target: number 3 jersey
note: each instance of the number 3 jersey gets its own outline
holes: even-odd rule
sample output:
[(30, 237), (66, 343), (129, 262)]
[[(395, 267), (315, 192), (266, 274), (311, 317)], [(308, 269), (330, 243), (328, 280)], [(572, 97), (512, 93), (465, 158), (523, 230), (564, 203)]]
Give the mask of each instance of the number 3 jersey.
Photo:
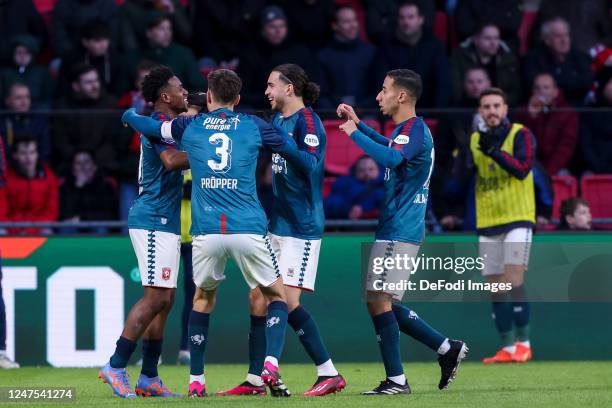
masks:
[[(165, 169), (159, 154), (169, 149), (176, 149), (177, 145), (174, 140), (158, 140), (150, 139), (141, 135), (141, 151), (139, 167), (139, 195), (130, 209), (128, 217), (128, 229), (142, 229), (167, 232), (180, 235), (180, 211), (182, 184), (182, 171), (170, 171)], [(155, 112), (150, 115), (154, 119), (161, 121), (169, 120), (170, 118), (159, 112)]]
[(181, 116), (162, 125), (161, 132), (163, 138), (171, 137), (180, 141), (181, 149), (188, 153), (192, 176), (192, 226), (190, 232), (192, 236), (208, 234), (232, 234), (236, 233), (265, 235), (267, 231), (267, 219), (257, 195), (255, 174), (259, 152), (264, 145), (275, 151), (285, 145), (286, 141), (271, 125), (254, 116), (238, 113), (223, 108), (194, 116)]
[(306, 171), (287, 161), (278, 154), (274, 154), (272, 160), (274, 201), (270, 222), (270, 232), (279, 236), (288, 236), (307, 240), (312, 239), (320, 239), (323, 234), (325, 219), (323, 206), (322, 191), (324, 172), (324, 160), (326, 141), (326, 135), (321, 120), (308, 106), (287, 117), (283, 117), (279, 112), (274, 116), (272, 124), (281, 128), (294, 138), (299, 150), (306, 152), (314, 157), (313, 166)]

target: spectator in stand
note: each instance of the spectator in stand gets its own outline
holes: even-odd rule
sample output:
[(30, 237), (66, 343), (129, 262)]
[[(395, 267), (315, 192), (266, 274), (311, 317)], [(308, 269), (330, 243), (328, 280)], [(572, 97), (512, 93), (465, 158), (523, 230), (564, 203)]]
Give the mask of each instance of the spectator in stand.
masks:
[[(23, 136), (13, 144), (13, 159), (15, 164), (14, 168), (9, 168), (7, 172), (6, 191), (8, 205), (7, 218), (11, 222), (58, 221), (58, 182), (51, 168), (39, 159), (36, 140), (28, 136)], [(50, 233), (49, 229), (28, 228), (24, 229), (9, 229), (9, 233), (44, 234)]]
[(173, 41), (173, 29), (171, 21), (169, 17), (162, 15), (156, 17), (149, 22), (146, 34), (148, 41), (148, 46), (140, 51), (132, 53), (129, 65), (135, 67), (143, 60), (149, 60), (171, 68), (177, 77), (181, 78), (186, 88), (192, 91), (205, 90), (205, 81), (197, 67), (197, 62), (191, 50)]
[(593, 76), (588, 55), (572, 47), (570, 36), (570, 28), (567, 22), (561, 18), (554, 18), (542, 24), (541, 35), (544, 44), (528, 54), (525, 63), (525, 78), (530, 87), (537, 74), (544, 72), (549, 72), (553, 74), (557, 84), (570, 104), (574, 106), (581, 105), (593, 82)]
[(111, 34), (108, 26), (104, 22), (95, 21), (83, 28), (80, 38), (80, 44), (67, 56), (62, 61), (59, 77), (60, 89), (61, 94), (65, 94), (70, 92), (70, 74), (74, 66), (85, 63), (96, 68), (103, 87), (116, 96), (120, 96), (122, 92), (126, 89), (123, 70), (125, 69), (123, 62), (111, 46)]
[(5, 99), (5, 104), (10, 113), (0, 118), (0, 136), (6, 149), (10, 150), (19, 135), (26, 134), (30, 135), (36, 139), (39, 155), (42, 161), (49, 162), (51, 153), (51, 143), (48, 123), (46, 116), (30, 113), (31, 105), (30, 92), (28, 86), (18, 82), (14, 82), (8, 89), (8, 93)]
[(115, 109), (117, 102), (115, 98), (107, 94), (102, 86), (96, 69), (89, 65), (77, 65), (74, 69), (72, 77), (72, 92), (57, 103), (57, 109), (71, 109), (80, 110), (79, 114), (63, 115), (58, 115), (53, 125), (54, 135), (53, 144), (55, 151), (53, 158), (60, 172), (63, 173), (67, 171), (76, 151), (85, 150), (94, 152), (96, 161), (104, 171), (111, 172), (116, 171), (117, 167), (115, 148), (113, 141), (115, 136), (119, 133), (121, 126), (117, 116), (107, 113), (94, 111), (99, 110)]
[(584, 162), (584, 169), (589, 173), (607, 174), (612, 173), (612, 122), (610, 119), (610, 111), (612, 108), (612, 68), (605, 68), (600, 73), (598, 77), (599, 86), (596, 93), (596, 101), (594, 107), (602, 109), (582, 113), (579, 146), (581, 154), (581, 158)]
[(454, 16), (455, 28), (459, 41), (462, 41), (475, 34), (479, 27), (486, 23), (491, 23), (498, 27), (501, 33), (501, 38), (508, 44), (510, 48), (516, 52), (519, 47), (518, 31), (522, 21), (521, 0), (459, 0)]
[[(88, 151), (82, 150), (76, 152), (72, 161), (72, 170), (68, 174), (60, 188), (60, 205), (59, 210), (60, 220), (72, 222), (110, 220), (116, 218), (116, 189), (112, 182), (101, 174), (93, 158), (93, 154)], [(96, 233), (106, 233), (107, 229), (96, 229)]]
[(373, 103), (375, 91), (367, 86), (373, 83), (371, 79), (375, 73), (376, 59), (376, 50), (374, 46), (363, 41), (359, 38), (360, 30), (359, 23), (355, 10), (349, 6), (341, 6), (336, 10), (332, 28), (334, 32), (334, 38), (329, 45), (319, 51), (317, 60), (320, 66), (320, 76), (319, 83), (323, 92), (319, 100), (319, 107), (323, 109), (333, 109), (342, 103), (364, 107), (374, 107)]
[(126, 0), (120, 7), (119, 11), (121, 31), (121, 40), (120, 45), (122, 50), (128, 52), (144, 48), (148, 45), (148, 40), (146, 34), (148, 22), (162, 15), (168, 17), (174, 28), (174, 36), (177, 42), (187, 45), (192, 37), (192, 22), (189, 17), (187, 8), (181, 4), (181, 0)]
[(9, 64), (13, 56), (13, 45), (6, 39), (11, 39), (18, 35), (30, 35), (35, 37), (41, 49), (46, 48), (48, 35), (45, 23), (33, 4), (32, 0), (5, 0), (0, 2), (0, 39), (0, 66)]
[(567, 175), (569, 163), (573, 157), (578, 142), (579, 122), (579, 116), (566, 101), (562, 93), (557, 86), (554, 77), (548, 73), (543, 73), (536, 76), (533, 83), (532, 95), (529, 100), (526, 114), (522, 115), (519, 122), (525, 125), (534, 133), (537, 143), (537, 158), (543, 165), (549, 175)]
[(238, 73), (243, 81), (243, 91), (241, 95), (241, 105), (260, 109), (270, 107), (264, 94), (268, 76), (273, 68), (284, 63), (291, 63), (299, 65), (312, 77), (318, 77), (317, 67), (314, 61), (315, 59), (305, 45), (293, 41), (290, 34), (285, 13), (279, 6), (268, 6), (261, 11), (261, 33), (253, 44), (245, 46), (244, 52), (240, 58)]
[(39, 50), (38, 40), (34, 37), (29, 35), (20, 35), (15, 37), (11, 40), (13, 55), (12, 64), (0, 70), (0, 87), (5, 97), (11, 84), (15, 82), (25, 83), (29, 88), (30, 92), (31, 102), (35, 108), (47, 108), (50, 106), (54, 91), (54, 83), (47, 68), (34, 62)]
[(304, 44), (314, 51), (325, 45), (330, 39), (332, 34), (330, 29), (332, 21), (334, 17), (334, 0), (276, 0), (272, 3), (279, 5), (286, 12), (289, 26), (292, 28), (292, 35), (294, 40)]
[(134, 108), (140, 114), (144, 114), (152, 108), (152, 104), (146, 102), (142, 94), (142, 83), (146, 75), (154, 68), (160, 64), (158, 64), (147, 60), (143, 60), (138, 65), (136, 71), (136, 78), (133, 84), (133, 89), (130, 90), (124, 93), (119, 100), (118, 105), (119, 108), (124, 109)]
[(539, 9), (538, 20), (543, 21), (550, 20), (556, 17), (560, 17), (567, 21), (571, 29), (571, 36), (572, 44), (579, 50), (585, 53), (590, 53), (591, 49), (606, 42), (612, 34), (612, 20), (609, 13), (609, 3), (605, 0), (543, 0)]
[(326, 217), (330, 219), (369, 219), (378, 217), (379, 209), (381, 204), (384, 199), (384, 171), (370, 156), (364, 155), (358, 159), (351, 169), (350, 175), (341, 177), (335, 181), (331, 188), (331, 193), (324, 201), (324, 206)]
[(53, 12), (52, 34), (53, 48), (55, 55), (62, 58), (69, 55), (79, 48), (80, 35), (86, 27), (96, 21), (101, 22), (107, 25), (113, 37), (111, 42), (114, 44), (119, 44), (121, 40), (119, 36), (119, 20), (118, 7), (115, 0), (58, 0)]
[[(363, 0), (368, 37), (375, 43), (380, 45), (394, 37), (397, 25), (399, 7), (406, 1), (404, 0)], [(424, 32), (432, 33), (435, 15), (435, 5), (433, 1), (427, 0), (417, 0), (419, 9), (424, 18)]]
[(560, 223), (557, 230), (588, 231), (592, 229), (592, 218), (589, 205), (587, 201), (578, 197), (573, 197), (575, 198), (568, 199), (562, 202), (560, 208)]
[(521, 83), (519, 77), (519, 65), (518, 60), (505, 42), (500, 40), (500, 30), (495, 24), (485, 23), (469, 38), (453, 51), (453, 55), (451, 59), (451, 73), (453, 88), (453, 101), (459, 101), (463, 93), (465, 70), (470, 67), (481, 67), (485, 69), (493, 86), (499, 87), (505, 91), (508, 98), (508, 105), (513, 106), (519, 103)]
[(398, 10), (397, 30), (393, 38), (383, 43), (380, 48), (379, 69), (380, 84), (388, 70), (399, 67), (411, 69), (420, 75), (425, 86), (418, 104), (418, 108), (440, 108), (448, 105), (450, 97), (450, 84), (448, 63), (442, 43), (431, 34), (423, 31), (424, 17), (417, 2), (413, 1), (406, 1)]

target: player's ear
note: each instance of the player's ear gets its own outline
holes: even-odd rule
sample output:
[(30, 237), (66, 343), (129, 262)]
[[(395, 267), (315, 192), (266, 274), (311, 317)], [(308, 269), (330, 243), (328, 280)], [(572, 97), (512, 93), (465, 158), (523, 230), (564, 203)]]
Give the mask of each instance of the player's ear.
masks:
[(213, 104), (212, 103), (212, 92), (208, 88), (206, 95), (206, 99), (207, 105)]
[(291, 96), (294, 95), (294, 88), (293, 84), (287, 84), (286, 87), (286, 94), (287, 96)]
[(233, 103), (234, 106), (237, 106), (240, 102), (241, 98), (239, 94), (234, 100)]

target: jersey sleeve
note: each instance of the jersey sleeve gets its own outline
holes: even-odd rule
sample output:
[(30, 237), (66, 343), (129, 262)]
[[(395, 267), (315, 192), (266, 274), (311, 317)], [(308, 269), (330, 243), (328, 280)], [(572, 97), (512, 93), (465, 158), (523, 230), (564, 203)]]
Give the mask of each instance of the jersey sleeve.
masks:
[(323, 154), (323, 146), (325, 142), (326, 135), (323, 126), (317, 121), (312, 112), (308, 109), (304, 109), (304, 110), (296, 124), (294, 136), (299, 150), (305, 152), (314, 156), (317, 161), (321, 159)]
[(255, 123), (261, 136), (263, 146), (267, 147), (274, 152), (278, 152), (286, 144), (287, 140), (286, 135), (281, 134), (275, 127), (256, 116), (250, 115), (249, 116)]
[(384, 145), (388, 145), (389, 140), (390, 139), (384, 136), (385, 135), (380, 134), (370, 127), (365, 124), (361, 119), (357, 126), (359, 130), (374, 141), (380, 144)]
[(353, 131), (350, 136), (359, 147), (360, 147), (377, 162), (387, 168), (395, 168), (404, 160), (401, 152), (391, 147), (381, 145), (376, 142), (357, 129), (358, 130)]
[(168, 150), (176, 150), (177, 146), (177, 142), (173, 139), (160, 139), (162, 140), (154, 139), (156, 140), (151, 140), (152, 145), (158, 155)]
[(536, 141), (534, 135), (526, 128), (522, 128), (517, 134), (514, 141), (514, 154), (512, 155), (499, 149), (495, 150), (491, 155), (491, 158), (495, 160), (503, 169), (516, 178), (522, 180), (527, 177), (533, 167), (533, 163)]
[[(401, 142), (406, 142), (402, 144), (395, 144), (396, 148), (400, 150), (403, 158), (407, 161), (409, 161), (417, 155), (419, 154), (422, 148), (425, 136), (425, 128), (422, 121), (416, 121), (414, 125), (410, 127), (409, 134), (407, 135), (398, 135), (395, 140)], [(403, 137), (407, 136), (407, 140)]]
[(173, 139), (179, 141), (181, 140), (185, 130), (192, 122), (196, 116), (178, 116), (171, 121), (163, 123), (161, 129), (162, 133), (162, 137), (164, 140)]

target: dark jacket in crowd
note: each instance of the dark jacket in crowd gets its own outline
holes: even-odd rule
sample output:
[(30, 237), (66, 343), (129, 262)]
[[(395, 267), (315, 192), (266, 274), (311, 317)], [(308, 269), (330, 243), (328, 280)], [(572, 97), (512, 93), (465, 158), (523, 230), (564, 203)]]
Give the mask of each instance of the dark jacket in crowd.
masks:
[(354, 165), (350, 175), (338, 178), (333, 184), (331, 188), (331, 193), (324, 201), (324, 206), (326, 218), (333, 219), (347, 219), (352, 207), (356, 205), (362, 206), (363, 214), (361, 218), (377, 218), (380, 207), (384, 199), (384, 169), (380, 168), (378, 178), (369, 182), (363, 182), (354, 177)]
[(332, 35), (331, 28), (331, 23), (333, 19), (334, 9), (334, 0), (276, 0), (270, 3), (278, 4), (286, 13), (288, 20), (288, 25), (291, 31), (294, 40), (304, 44), (313, 50), (321, 47), (328, 42)]
[(474, 34), (481, 25), (485, 23), (494, 23), (500, 30), (502, 39), (514, 50), (518, 49), (519, 42), (518, 37), (518, 30), (522, 21), (522, 12), (520, 8), (521, 1), (517, 0), (460, 0), (454, 15), (455, 29), (459, 40), (462, 41)]
[[(593, 111), (582, 114), (579, 147), (586, 170), (596, 173), (612, 173), (612, 123), (609, 110), (608, 111)], [(612, 106), (606, 106), (610, 109)]]
[(526, 126), (533, 132), (537, 142), (537, 146), (536, 157), (550, 175), (556, 175), (561, 169), (568, 168), (569, 164), (573, 157), (577, 146), (579, 130), (579, 116), (566, 101), (561, 92), (553, 103), (553, 110), (541, 113), (534, 117), (527, 113), (520, 116), (518, 121)]
[(5, 95), (12, 83), (18, 82), (26, 84), (30, 91), (30, 96), (33, 108), (49, 108), (52, 100), (55, 89), (55, 84), (49, 72), (48, 68), (34, 62), (40, 50), (38, 40), (34, 37), (30, 35), (19, 35), (12, 38), (11, 42), (11, 55), (13, 54), (16, 47), (20, 45), (24, 46), (29, 50), (32, 55), (32, 61), (28, 66), (22, 67), (16, 66), (12, 60), (5, 67), (0, 69), (0, 94)]
[(78, 109), (83, 111), (67, 115), (58, 115), (53, 124), (53, 146), (55, 150), (53, 157), (57, 169), (62, 173), (66, 172), (76, 151), (85, 150), (93, 152), (95, 161), (103, 171), (114, 172), (117, 168), (116, 150), (113, 143), (115, 136), (121, 128), (119, 117), (115, 114), (110, 113), (86, 112), (90, 110), (107, 110), (116, 108), (116, 99), (109, 95), (103, 95), (98, 101), (82, 100), (72, 95), (59, 101), (56, 107), (58, 109)]
[[(361, 107), (374, 107), (374, 85), (372, 79), (376, 73), (376, 48), (372, 45), (364, 42), (360, 39), (349, 41), (343, 41), (335, 37), (330, 44), (319, 51), (317, 58), (320, 68), (319, 84), (322, 92), (319, 102), (319, 107), (323, 109), (334, 109), (342, 102)], [(347, 101), (344, 97), (348, 97), (353, 101)]]
[(553, 75), (558, 86), (563, 92), (569, 103), (574, 106), (582, 105), (585, 97), (593, 82), (593, 74), (590, 67), (590, 58), (584, 53), (575, 49), (571, 50), (563, 62), (559, 62), (553, 54), (547, 47), (541, 46), (530, 52), (526, 58), (524, 66), (524, 72), (527, 83), (526, 87), (530, 88), (535, 77), (540, 73), (547, 72)]
[[(363, 0), (366, 23), (367, 33), (370, 40), (377, 44), (381, 44), (388, 39), (393, 37), (397, 26), (398, 8), (405, 0)], [(423, 28), (425, 32), (432, 32), (435, 15), (435, 5), (433, 1), (427, 0), (417, 0), (421, 14), (423, 15), (425, 19)]]
[(66, 178), (60, 188), (59, 220), (64, 220), (78, 216), (82, 220), (96, 221), (97, 220), (108, 220), (116, 218), (116, 203), (115, 199), (116, 195), (115, 187), (97, 171), (92, 181), (80, 188), (76, 187), (74, 176), (71, 174)]
[(492, 85), (502, 89), (506, 92), (508, 103), (512, 107), (519, 102), (521, 94), (521, 85), (519, 65), (517, 57), (511, 51), (505, 42), (501, 41), (499, 50), (495, 58), (487, 65), (483, 65), (479, 59), (477, 52), (476, 47), (471, 38), (469, 38), (453, 51), (451, 59), (451, 72), (453, 91), (453, 100), (456, 104), (462, 99), (463, 95), (465, 73), (469, 68), (478, 67), (484, 68), (487, 72), (491, 81)]
[(107, 54), (103, 56), (97, 57), (90, 56), (82, 46), (79, 47), (62, 60), (62, 64), (60, 69), (57, 88), (59, 96), (69, 94), (72, 90), (71, 83), (73, 78), (71, 78), (74, 67), (80, 64), (84, 64), (91, 65), (97, 70), (102, 87), (115, 96), (120, 96), (126, 90), (128, 77), (125, 72), (126, 68), (125, 61), (111, 48)]
[(120, 6), (119, 11), (121, 39), (119, 46), (122, 51), (130, 51), (145, 47), (147, 46), (147, 41), (146, 34), (148, 23), (157, 17), (163, 15), (167, 16), (171, 21), (173, 33), (173, 39), (179, 43), (187, 45), (192, 36), (192, 23), (187, 8), (181, 5), (180, 0), (172, 0), (175, 9), (173, 13), (165, 13), (157, 9), (154, 1), (148, 0), (127, 0)]
[(380, 46), (379, 66), (384, 69), (377, 76), (381, 84), (385, 74), (389, 69), (406, 68), (411, 69), (420, 74), (423, 84), (423, 93), (416, 106), (420, 108), (438, 108), (447, 106), (450, 99), (450, 76), (448, 63), (443, 44), (431, 34), (424, 33), (416, 45), (412, 46), (400, 41), (396, 36)]
[(243, 53), (245, 45), (258, 35), (260, 11), (266, 4), (266, 0), (241, 0), (205, 1), (194, 1), (194, 18), (192, 44), (192, 48), (198, 57), (211, 57), (218, 63), (222, 61), (228, 61), (239, 56)]
[(0, 39), (0, 65), (4, 65), (11, 62), (13, 47), (7, 39), (12, 38), (17, 35), (28, 34), (34, 36), (43, 50), (46, 47), (48, 38), (46, 26), (41, 16), (36, 9), (32, 0), (8, 0), (0, 2)]
[(59, 0), (54, 8), (53, 14), (52, 37), (54, 54), (61, 57), (68, 55), (78, 47), (81, 31), (87, 24), (93, 21), (98, 21), (107, 25), (112, 36), (111, 44), (120, 44), (119, 31), (119, 20), (118, 7), (115, 0)]
[(254, 44), (247, 46), (240, 59), (240, 64), (238, 68), (238, 73), (243, 81), (243, 85), (241, 95), (241, 105), (259, 109), (270, 107), (264, 94), (268, 77), (272, 69), (280, 64), (289, 63), (293, 63), (301, 66), (312, 79), (318, 78), (318, 73), (314, 58), (307, 47), (300, 43), (296, 43), (288, 37), (285, 41), (278, 45), (272, 45), (260, 37)]
[(49, 162), (51, 158), (51, 144), (50, 131), (46, 115), (29, 114), (8, 114), (5, 116), (0, 116), (0, 136), (6, 151), (10, 152), (15, 141), (20, 135), (27, 135), (32, 137), (36, 140), (39, 157), (43, 162)]
[[(190, 91), (205, 91), (205, 82), (204, 78), (198, 69), (197, 63), (194, 55), (190, 49), (174, 42), (166, 48), (156, 47), (147, 47), (139, 52), (135, 52), (130, 55), (128, 64), (135, 69), (140, 61), (147, 60), (161, 64), (170, 67), (178, 78), (180, 78), (185, 88)], [(130, 79), (129, 84), (135, 82)]]

